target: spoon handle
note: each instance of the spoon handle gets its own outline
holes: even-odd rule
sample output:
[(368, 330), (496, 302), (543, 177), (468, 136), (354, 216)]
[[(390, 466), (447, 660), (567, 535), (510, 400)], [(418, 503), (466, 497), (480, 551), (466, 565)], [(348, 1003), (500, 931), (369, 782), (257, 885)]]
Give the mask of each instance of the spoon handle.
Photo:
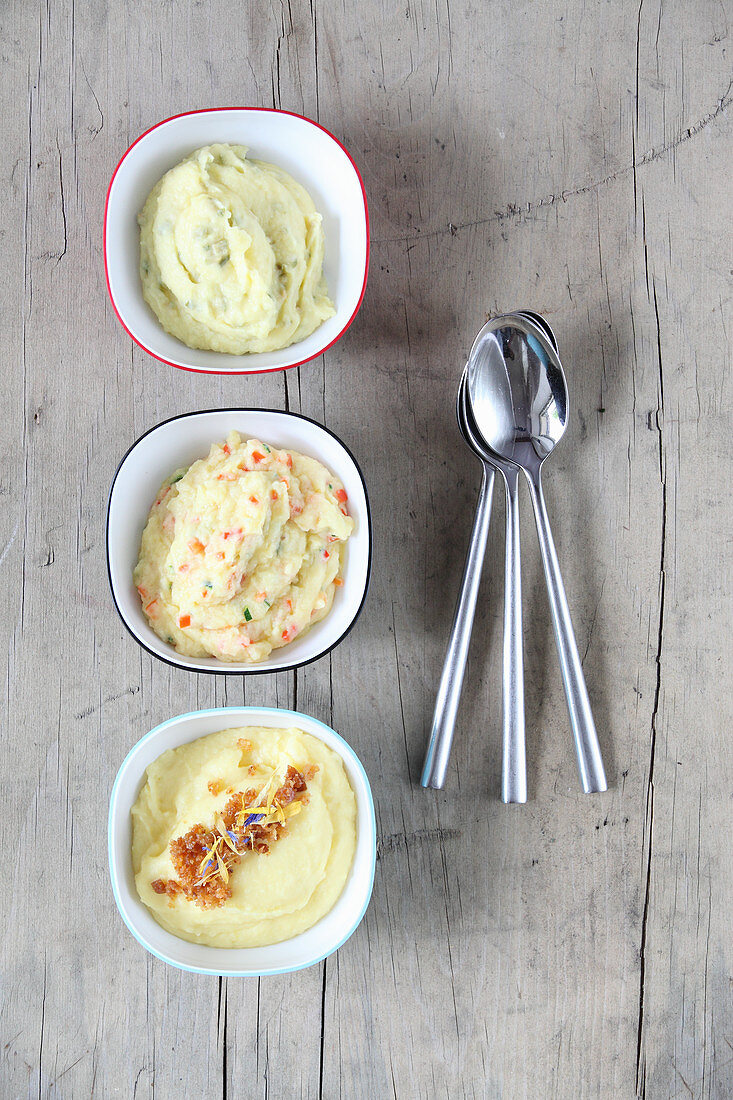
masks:
[(456, 608), (445, 659), (437, 694), (430, 737), (421, 779), (422, 787), (443, 789), (462, 686), (484, 557), (490, 519), (494, 476), (494, 471), (484, 463), (484, 471)]
[(520, 543), (518, 489), (519, 470), (507, 466), (503, 468), (506, 490), (505, 588), (504, 599), (503, 683), (503, 729), (502, 800), (506, 803), (525, 803), (527, 799), (524, 693), (522, 606), (520, 562)]
[(580, 773), (582, 787), (585, 793), (599, 792), (608, 790), (603, 763), (584, 677), (543, 495), (539, 469), (532, 471), (525, 469), (533, 504), (557, 647)]

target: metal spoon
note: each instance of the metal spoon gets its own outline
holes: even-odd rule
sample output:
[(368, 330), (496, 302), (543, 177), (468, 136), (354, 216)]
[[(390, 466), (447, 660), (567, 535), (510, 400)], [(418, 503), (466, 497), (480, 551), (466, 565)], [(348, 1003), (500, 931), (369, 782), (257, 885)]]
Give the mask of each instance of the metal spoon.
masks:
[[(443, 789), (464, 676), (489, 527), (495, 471), (493, 466), (479, 454), (482, 462), (483, 472), (470, 539), (445, 659), (437, 693), (430, 735), (420, 784), (426, 788)], [(461, 417), (458, 405), (460, 394), (459, 388), (456, 411), (460, 427)]]
[[(502, 673), (503, 681), (502, 702), (503, 712), (502, 799), (506, 803), (524, 803), (527, 799), (526, 743), (525, 730), (523, 646), (520, 533), (519, 524), (518, 483), (519, 470), (516, 466), (486, 452), (475, 424), (467, 393), (466, 374), (464, 370), (458, 394), (458, 421), (464, 438), (477, 453), (500, 471), (503, 477), (506, 492), (505, 575), (503, 653)], [(542, 328), (557, 352), (556, 337), (548, 322), (531, 310), (516, 311)]]
[(541, 485), (541, 466), (565, 432), (567, 421), (567, 387), (560, 360), (544, 330), (528, 318), (512, 314), (493, 319), (479, 332), (467, 368), (468, 391), (476, 426), (490, 453), (517, 465), (525, 473), (533, 503), (554, 628), (583, 790), (587, 793), (607, 790), (604, 768)]
[(532, 311), (526, 310), (521, 310), (516, 312), (518, 316), (523, 317), (535, 323), (541, 329), (542, 329), (556, 352), (558, 352), (558, 343), (554, 331), (544, 317)]
[(502, 774), (502, 800), (506, 803), (523, 803), (527, 801), (526, 749), (525, 736), (523, 646), (518, 485), (519, 469), (514, 465), (487, 453), (476, 428), (467, 394), (466, 369), (464, 371), (459, 390), (459, 424), (465, 439), (482, 460), (500, 471), (504, 480), (506, 492), (505, 577), (502, 683), (503, 731)]

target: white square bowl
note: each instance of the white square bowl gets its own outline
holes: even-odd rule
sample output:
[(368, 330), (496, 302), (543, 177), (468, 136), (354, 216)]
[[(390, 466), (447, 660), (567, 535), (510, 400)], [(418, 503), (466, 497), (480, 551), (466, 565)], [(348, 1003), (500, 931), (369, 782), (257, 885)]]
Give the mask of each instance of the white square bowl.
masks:
[[(235, 675), (291, 670), (323, 656), (342, 640), (356, 621), (366, 597), (371, 571), (371, 522), (366, 486), (360, 468), (348, 448), (328, 429), (302, 415), (273, 410), (225, 409), (187, 414), (162, 422), (140, 437), (123, 458), (113, 480), (108, 504), (106, 545), (109, 578), (113, 601), (126, 627), (143, 648), (166, 663), (191, 671)], [(233, 429), (246, 438), (255, 438), (278, 448), (288, 448), (315, 458), (340, 478), (348, 495), (348, 510), (356, 526), (344, 548), (343, 585), (337, 590), (329, 614), (291, 642), (273, 652), (268, 660), (253, 664), (225, 662), (213, 657), (200, 658), (184, 656), (156, 635), (146, 619), (132, 578), (150, 508), (163, 481), (179, 468), (208, 455), (212, 443), (222, 442)]]
[[(347, 742), (328, 726), (302, 713), (274, 708), (230, 707), (198, 711), (174, 717), (154, 728), (133, 747), (120, 768), (111, 792), (108, 831), (108, 850), (111, 881), (117, 907), (130, 932), (147, 951), (168, 964), (194, 973), (239, 977), (263, 976), (299, 970), (317, 963), (341, 947), (359, 926), (371, 897), (376, 863), (376, 833), (374, 808), (369, 781), (360, 760)], [(293, 938), (274, 945), (252, 948), (228, 949), (201, 945), (182, 940), (159, 925), (137, 894), (131, 857), (132, 837), (131, 810), (144, 783), (146, 769), (162, 752), (227, 728), (256, 725), (273, 728), (297, 727), (321, 740), (341, 757), (357, 801), (357, 844), (354, 861), (344, 889), (332, 910), (311, 928)]]
[[(244, 374), (291, 368), (321, 354), (344, 334), (358, 312), (366, 286), (369, 254), (369, 229), (366, 197), (359, 171), (346, 149), (324, 127), (300, 115), (271, 109), (242, 107), (193, 111), (164, 120), (138, 138), (121, 158), (109, 184), (104, 219), (104, 259), (108, 290), (115, 313), (128, 334), (149, 354), (170, 365), (198, 372)], [(247, 146), (253, 158), (270, 162), (288, 171), (309, 193), (322, 216), (325, 239), (324, 270), (330, 296), (336, 307), (336, 314), (321, 324), (311, 335), (283, 350), (237, 356), (190, 348), (165, 331), (143, 298), (139, 269), (139, 231), (137, 217), (155, 183), (194, 149), (214, 143), (233, 143)]]

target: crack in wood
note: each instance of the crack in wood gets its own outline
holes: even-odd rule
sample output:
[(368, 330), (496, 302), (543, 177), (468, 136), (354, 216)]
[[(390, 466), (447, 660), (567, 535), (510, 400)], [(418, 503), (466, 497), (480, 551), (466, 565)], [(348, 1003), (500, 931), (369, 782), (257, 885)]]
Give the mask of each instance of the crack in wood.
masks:
[(436, 827), (432, 828), (420, 829), (410, 832), (388, 834), (377, 839), (377, 858), (380, 859), (385, 854), (395, 851), (405, 849), (411, 844), (434, 843), (439, 843), (445, 840), (453, 840), (461, 837), (462, 829), (448, 827)]
[(373, 246), (396, 243), (407, 243), (412, 247), (421, 242), (447, 235), (456, 236), (460, 230), (477, 228), (485, 225), (526, 220), (530, 214), (541, 209), (564, 203), (575, 197), (593, 193), (630, 174), (660, 159), (669, 152), (688, 142), (704, 130), (727, 110), (733, 100), (733, 77), (713, 109), (689, 127), (679, 132), (673, 140), (647, 150), (641, 157), (632, 159), (632, 163), (591, 182), (552, 193), (538, 200), (529, 200), (523, 203), (508, 203), (505, 210), (494, 211), (493, 215), (459, 223), (449, 221), (446, 226), (424, 233), (417, 232), (394, 237), (372, 238), (371, 242)]
[(651, 873), (653, 844), (654, 772), (662, 678), (662, 656), (665, 603), (666, 573), (667, 488), (664, 449), (664, 378), (662, 361), (661, 332), (655, 279), (651, 277), (656, 327), (659, 399), (657, 422), (659, 441), (659, 469), (662, 492), (661, 539), (659, 575), (659, 607), (657, 645), (655, 657), (656, 678), (651, 717), (651, 739), (647, 786), (646, 828), (647, 836), (647, 858), (640, 949), (640, 971), (636, 1071), (636, 1088), (638, 1096), (643, 1096), (645, 1091), (644, 1031), (645, 985), (647, 974), (646, 950), (651, 888)]

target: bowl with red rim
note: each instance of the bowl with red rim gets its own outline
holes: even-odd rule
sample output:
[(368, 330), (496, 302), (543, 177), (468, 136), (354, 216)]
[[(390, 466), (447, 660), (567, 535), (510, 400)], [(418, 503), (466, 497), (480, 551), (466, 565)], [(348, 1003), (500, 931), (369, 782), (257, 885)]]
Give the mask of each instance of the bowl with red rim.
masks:
[[(335, 730), (307, 714), (283, 709), (250, 706), (214, 708), (172, 717), (150, 731), (131, 749), (120, 768), (111, 791), (108, 824), (108, 854), (111, 883), (118, 910), (130, 932), (147, 951), (168, 964), (193, 973), (239, 977), (250, 977), (285, 973), (311, 966), (337, 951), (357, 929), (364, 916), (372, 894), (376, 860), (376, 831), (374, 803), (368, 777), (356, 752)], [(356, 848), (351, 869), (341, 894), (333, 906), (315, 925), (290, 939), (262, 947), (232, 949), (207, 946), (181, 939), (158, 924), (137, 893), (132, 858), (132, 810), (145, 780), (147, 767), (164, 752), (217, 731), (242, 726), (261, 726), (267, 728), (296, 727), (323, 742), (340, 757), (356, 800)]]
[[(133, 444), (119, 465), (111, 487), (108, 504), (106, 542), (109, 581), (115, 607), (132, 637), (149, 653), (170, 665), (196, 672), (235, 675), (292, 670), (323, 656), (340, 643), (353, 627), (366, 599), (371, 569), (371, 520), (366, 485), (360, 467), (349, 449), (332, 431), (302, 415), (274, 410), (232, 409), (202, 411), (174, 417), (151, 428)], [(346, 507), (355, 527), (344, 547), (342, 579), (328, 615), (282, 647), (273, 650), (268, 659), (257, 663), (233, 663), (213, 657), (191, 657), (179, 653), (153, 631), (146, 617), (132, 576), (139, 556), (142, 533), (160, 486), (174, 471), (208, 455), (212, 443), (223, 443), (230, 431), (237, 431), (244, 440), (253, 438), (272, 446), (296, 451), (318, 460), (340, 479), (347, 495)]]
[[(115, 313), (128, 334), (150, 355), (175, 367), (206, 373), (239, 374), (267, 372), (297, 366), (323, 353), (344, 334), (359, 310), (366, 284), (369, 254), (369, 227), (366, 197), (359, 170), (344, 146), (318, 123), (294, 113), (263, 108), (241, 107), (192, 111), (163, 120), (141, 135), (124, 153), (110, 181), (104, 215), (104, 257), (107, 286)], [(239, 355), (190, 348), (165, 331), (143, 297), (139, 268), (139, 232), (137, 217), (155, 183), (195, 149), (215, 142), (245, 145), (252, 157), (282, 167), (307, 189), (322, 217), (325, 240), (324, 270), (330, 296), (336, 308), (335, 315), (322, 323), (311, 335), (282, 350)]]

